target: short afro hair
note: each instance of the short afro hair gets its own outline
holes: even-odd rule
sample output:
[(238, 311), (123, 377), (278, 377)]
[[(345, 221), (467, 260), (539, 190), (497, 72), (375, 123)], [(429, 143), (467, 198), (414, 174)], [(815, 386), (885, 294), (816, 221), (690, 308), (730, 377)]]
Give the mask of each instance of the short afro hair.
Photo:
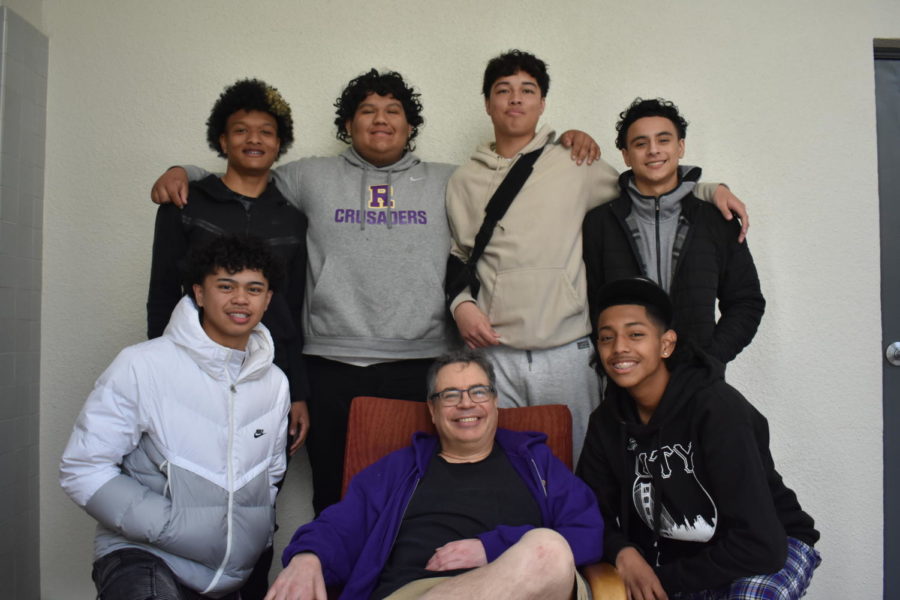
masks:
[(213, 107), (207, 122), (207, 139), (209, 147), (221, 157), (226, 157), (220, 146), (220, 136), (225, 133), (228, 117), (241, 110), (266, 112), (275, 118), (278, 129), (277, 133), (280, 143), (278, 158), (287, 151), (294, 141), (292, 116), (290, 107), (277, 89), (258, 79), (243, 79), (226, 88), (219, 97)]
[(620, 113), (619, 120), (616, 125), (617, 134), (615, 143), (618, 149), (623, 150), (627, 148), (627, 136), (628, 128), (636, 121), (641, 118), (656, 116), (667, 118), (675, 125), (679, 139), (685, 139), (688, 123), (680, 114), (676, 105), (661, 98), (645, 100), (638, 96), (626, 110)]
[(546, 63), (532, 54), (517, 49), (513, 49), (490, 60), (485, 68), (482, 91), (485, 98), (489, 98), (492, 86), (500, 78), (510, 76), (520, 71), (527, 73), (536, 80), (541, 91), (541, 96), (545, 98), (549, 90), (550, 81)]
[(267, 280), (271, 291), (278, 291), (282, 283), (284, 275), (284, 267), (280, 259), (272, 253), (263, 241), (256, 237), (231, 234), (217, 237), (208, 243), (194, 248), (189, 253), (186, 260), (186, 288), (193, 299), (193, 285), (197, 284), (202, 285), (207, 276), (213, 274), (220, 268), (231, 274), (246, 270), (260, 271)]
[(407, 141), (406, 150), (411, 151), (415, 149), (413, 141), (417, 135), (419, 128), (424, 122), (422, 115), (422, 105), (419, 100), (420, 94), (405, 82), (401, 74), (391, 71), (380, 73), (375, 68), (355, 78), (348, 83), (334, 103), (336, 110), (335, 124), (337, 129), (336, 138), (346, 143), (351, 143), (350, 135), (346, 130), (346, 122), (353, 119), (359, 105), (372, 93), (382, 96), (392, 96), (403, 105), (406, 120), (411, 127), (411, 132)]

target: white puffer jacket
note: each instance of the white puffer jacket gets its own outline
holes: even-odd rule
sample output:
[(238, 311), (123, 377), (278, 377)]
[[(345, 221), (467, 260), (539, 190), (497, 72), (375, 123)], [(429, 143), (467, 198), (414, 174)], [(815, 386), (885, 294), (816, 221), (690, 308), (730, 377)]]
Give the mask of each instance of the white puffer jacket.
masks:
[(211, 341), (202, 329), (194, 303), (187, 296), (179, 302), (162, 337), (124, 349), (100, 377), (79, 416), (60, 464), (60, 483), (69, 496), (99, 522), (95, 543), (95, 559), (122, 548), (140, 548), (162, 558), (185, 585), (214, 598), (238, 588), (249, 574), (261, 551), (271, 543), (274, 524), (275, 485), (285, 471), (285, 446), (289, 400), (287, 379), (272, 363), (273, 345), (269, 332), (260, 324), (252, 332), (238, 377), (232, 382), (228, 367), (233, 351)]

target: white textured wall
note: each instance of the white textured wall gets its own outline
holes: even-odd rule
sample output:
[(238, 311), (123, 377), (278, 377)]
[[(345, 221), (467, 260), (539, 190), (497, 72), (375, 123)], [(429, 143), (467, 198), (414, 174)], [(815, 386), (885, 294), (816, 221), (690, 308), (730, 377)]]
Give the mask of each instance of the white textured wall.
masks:
[[(873, 37), (900, 37), (900, 4), (892, 0), (760, 2), (586, 1), (378, 1), (302, 2), (174, 1), (134, 2), (45, 0), (42, 26), (51, 40), (48, 107), (42, 332), (41, 482), (42, 588), (45, 599), (93, 598), (90, 571), (92, 523), (56, 486), (56, 464), (76, 415), (93, 382), (120, 348), (144, 339), (144, 307), (154, 212), (147, 191), (161, 169), (181, 161), (220, 165), (203, 141), (203, 125), (212, 102), (223, 86), (242, 76), (256, 75), (279, 87), (293, 106), (298, 140), (287, 158), (337, 152), (342, 146), (333, 139), (331, 103), (347, 80), (371, 66), (398, 69), (423, 92), (426, 121), (418, 151), (425, 159), (460, 162), (491, 129), (478, 94), (485, 60), (502, 50), (517, 46), (535, 52), (549, 63), (553, 79), (545, 118), (558, 126), (582, 128), (594, 134), (615, 166), (623, 166), (612, 145), (615, 116), (637, 94), (675, 99), (690, 121), (687, 160), (705, 166), (707, 177), (726, 181), (751, 205), (751, 243), (769, 305), (758, 337), (729, 371), (730, 379), (770, 417), (775, 460), (824, 534), (820, 547), (825, 560), (814, 581), (811, 598), (880, 597), (882, 576), (882, 441), (877, 206), (872, 53)], [(281, 498), (282, 548), (287, 534), (308, 515), (308, 481), (297, 471)]]

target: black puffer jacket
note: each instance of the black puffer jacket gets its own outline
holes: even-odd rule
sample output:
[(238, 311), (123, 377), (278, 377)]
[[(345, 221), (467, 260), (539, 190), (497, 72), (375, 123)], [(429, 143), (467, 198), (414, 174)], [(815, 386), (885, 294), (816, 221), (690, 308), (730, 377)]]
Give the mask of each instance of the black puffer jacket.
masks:
[[(670, 290), (674, 311), (673, 326), (681, 339), (691, 339), (703, 349), (724, 363), (731, 361), (754, 337), (765, 309), (765, 301), (762, 295), (756, 269), (746, 242), (737, 242), (740, 227), (736, 220), (724, 221), (715, 205), (698, 200), (692, 193), (682, 199), (681, 220), (687, 227), (687, 233), (674, 270)], [(625, 220), (631, 209), (632, 201), (626, 189), (633, 173), (627, 170), (620, 178), (621, 196), (615, 200), (590, 211), (585, 218), (583, 229), (583, 248), (592, 326), (596, 327), (595, 297), (600, 287), (607, 282), (643, 274), (639, 252)], [(699, 178), (700, 169), (694, 168), (685, 175), (686, 180)], [(717, 323), (715, 310), (718, 298), (721, 317)]]

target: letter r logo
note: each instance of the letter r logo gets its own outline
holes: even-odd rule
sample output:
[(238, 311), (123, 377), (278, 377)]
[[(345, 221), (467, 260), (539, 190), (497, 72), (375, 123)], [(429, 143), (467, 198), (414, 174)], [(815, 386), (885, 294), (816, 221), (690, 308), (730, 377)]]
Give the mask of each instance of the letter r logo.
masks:
[(373, 185), (369, 187), (370, 195), (369, 208), (373, 209), (394, 208), (394, 203), (392, 197), (392, 190), (390, 186), (386, 185)]

